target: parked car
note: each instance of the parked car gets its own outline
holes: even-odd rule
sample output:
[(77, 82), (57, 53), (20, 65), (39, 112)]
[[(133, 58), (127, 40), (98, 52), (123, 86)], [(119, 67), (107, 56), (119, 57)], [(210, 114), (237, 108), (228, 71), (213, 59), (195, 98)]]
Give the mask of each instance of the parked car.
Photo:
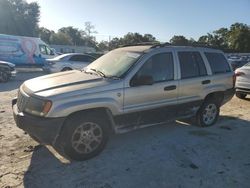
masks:
[(85, 160), (95, 156), (103, 150), (111, 133), (122, 133), (144, 127), (166, 123), (166, 121), (191, 117), (195, 117), (197, 125), (203, 127), (212, 126), (217, 121), (221, 106), (232, 98), (234, 94), (234, 74), (222, 51), (208, 48), (170, 46), (166, 44), (125, 47), (114, 50), (104, 55), (89, 65), (82, 71), (77, 70), (49, 75), (36, 78), (26, 81), (20, 86), (17, 98), (13, 99), (12, 103), (14, 118), (17, 125), (40, 143), (52, 145), (57, 151), (69, 159), (78, 160)]
[(6, 61), (14, 64), (17, 66), (43, 66), (45, 59), (50, 58), (57, 56), (53, 50), (43, 41), (39, 38), (32, 37), (18, 36), (12, 35), (0, 34), (0, 61)]
[(235, 84), (236, 92), (236, 96), (241, 99), (244, 99), (249, 93), (250, 95), (250, 63), (247, 64), (240, 68), (235, 71), (236, 75), (236, 86)]
[(78, 53), (70, 53), (68, 54), (64, 54), (51, 59), (47, 59), (45, 63), (45, 66), (43, 67), (44, 71), (51, 73), (59, 72), (62, 71), (66, 71), (75, 69), (80, 70), (84, 68), (84, 67), (88, 65), (96, 59), (96, 58), (90, 55)]
[(248, 61), (246, 60), (241, 60), (243, 59), (234, 60), (230, 59), (228, 60), (231, 65), (233, 69), (233, 70), (237, 70), (236, 69), (241, 67), (248, 63)]
[(16, 75), (15, 65), (11, 63), (3, 61), (0, 61), (0, 82), (6, 82), (10, 80), (10, 79), (15, 77)]

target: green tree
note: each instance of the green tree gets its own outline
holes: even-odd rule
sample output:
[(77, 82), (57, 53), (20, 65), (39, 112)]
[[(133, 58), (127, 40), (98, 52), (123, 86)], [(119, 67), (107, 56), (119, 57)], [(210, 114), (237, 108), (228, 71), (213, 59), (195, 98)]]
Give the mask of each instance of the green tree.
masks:
[(144, 34), (143, 38), (143, 42), (157, 42), (156, 38), (151, 34)]
[(234, 23), (236, 24), (232, 24), (229, 31), (228, 40), (229, 45), (230, 49), (232, 49), (239, 52), (250, 52), (250, 28), (248, 25), (241, 23)]
[(68, 35), (64, 33), (59, 31), (58, 33), (52, 33), (49, 40), (51, 44), (62, 45), (71, 45), (73, 44), (70, 37)]
[(187, 40), (184, 36), (180, 35), (176, 36), (178, 35), (176, 35), (174, 36), (170, 39), (170, 43), (174, 45), (181, 45), (185, 46), (189, 44), (188, 38)]
[(25, 2), (27, 1), (21, 0), (0, 0), (0, 33), (15, 35), (28, 36), (37, 36), (38, 32), (38, 25), (40, 12), (38, 4), (34, 2), (30, 3)]
[(102, 51), (106, 51), (109, 50), (109, 42), (105, 41), (101, 41), (100, 43), (99, 41), (98, 48), (98, 49)]
[(43, 27), (40, 27), (38, 31), (38, 35), (42, 40), (48, 44), (51, 44), (50, 38), (52, 34), (56, 33), (52, 30), (47, 29)]
[(118, 48), (121, 44), (121, 40), (118, 38), (116, 37), (112, 39), (109, 43), (109, 47), (110, 51), (112, 49)]
[(59, 30), (58, 32), (64, 33), (66, 35), (70, 38), (72, 44), (75, 45), (79, 46), (80, 45), (84, 45), (85, 41), (82, 38), (81, 31), (78, 29), (71, 26), (67, 27), (64, 27), (60, 29)]

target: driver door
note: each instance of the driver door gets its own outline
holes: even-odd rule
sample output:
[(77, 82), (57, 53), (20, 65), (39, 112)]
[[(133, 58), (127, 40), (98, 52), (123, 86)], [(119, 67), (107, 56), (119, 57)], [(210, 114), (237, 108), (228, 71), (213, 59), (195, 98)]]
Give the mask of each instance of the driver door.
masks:
[[(174, 108), (177, 103), (178, 80), (176, 80), (175, 72), (176, 66), (175, 68), (173, 53), (171, 52), (164, 52), (162, 53), (158, 53), (153, 55), (147, 59), (137, 72), (132, 78), (125, 88), (124, 95), (124, 112), (130, 114), (137, 113), (140, 117), (140, 118), (144, 119), (143, 123), (153, 123), (150, 121), (154, 121), (160, 122), (165, 120), (162, 119), (168, 119), (176, 114), (175, 108)], [(150, 76), (153, 80), (153, 85), (142, 85), (133, 86), (132, 82), (142, 76), (146, 77)]]

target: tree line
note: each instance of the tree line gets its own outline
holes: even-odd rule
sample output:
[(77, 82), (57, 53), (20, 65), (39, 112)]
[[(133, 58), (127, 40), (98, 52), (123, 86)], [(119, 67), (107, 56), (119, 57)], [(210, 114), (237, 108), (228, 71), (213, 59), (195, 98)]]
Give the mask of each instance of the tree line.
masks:
[[(70, 45), (74, 45), (78, 46), (85, 45), (101, 50), (110, 50), (125, 45), (129, 45), (146, 42), (160, 42), (151, 34), (130, 33), (130, 32), (122, 37), (115, 37), (108, 41), (97, 42), (95, 36), (97, 32), (91, 22), (85, 22), (83, 29), (75, 28), (71, 26), (61, 28), (56, 32), (43, 27), (38, 26), (40, 15), (40, 8), (37, 2), (28, 3), (24, 0), (0, 0), (0, 33), (4, 34), (19, 35), (24, 36), (39, 37), (44, 41), (49, 44)], [(227, 52), (250, 52), (250, 26), (243, 23), (234, 23), (228, 28), (220, 28), (212, 32), (199, 37), (197, 41), (192, 38), (188, 39), (182, 35), (175, 35), (170, 39), (169, 43), (175, 45), (186, 45), (209, 46), (221, 49)]]

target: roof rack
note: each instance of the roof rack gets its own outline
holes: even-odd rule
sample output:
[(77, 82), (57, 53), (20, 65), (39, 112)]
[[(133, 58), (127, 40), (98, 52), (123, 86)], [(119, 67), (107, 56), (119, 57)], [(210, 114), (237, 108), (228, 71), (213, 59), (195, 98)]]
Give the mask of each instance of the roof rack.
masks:
[(151, 48), (158, 48), (170, 46), (175, 46), (190, 47), (195, 47), (208, 48), (219, 49), (218, 47), (205, 44), (194, 44), (180, 45), (173, 44), (166, 42), (164, 43), (160, 43), (152, 46)]
[(151, 48), (158, 48), (162, 47), (171, 46), (171, 44), (167, 42), (163, 43), (159, 43), (152, 46)]
[(163, 43), (157, 42), (140, 42), (142, 43), (128, 44), (120, 46), (121, 47), (137, 46), (149, 45), (153, 45), (149, 48), (151, 49), (155, 48), (159, 48), (171, 46), (175, 46), (190, 47), (195, 47), (193, 48), (198, 47), (205, 48), (220, 49), (220, 48), (206, 44), (194, 44), (180, 45), (172, 44), (168, 42)]
[(129, 44), (121, 45), (121, 47), (137, 46), (150, 45), (158, 45), (161, 43), (159, 42), (143, 42), (139, 43)]

